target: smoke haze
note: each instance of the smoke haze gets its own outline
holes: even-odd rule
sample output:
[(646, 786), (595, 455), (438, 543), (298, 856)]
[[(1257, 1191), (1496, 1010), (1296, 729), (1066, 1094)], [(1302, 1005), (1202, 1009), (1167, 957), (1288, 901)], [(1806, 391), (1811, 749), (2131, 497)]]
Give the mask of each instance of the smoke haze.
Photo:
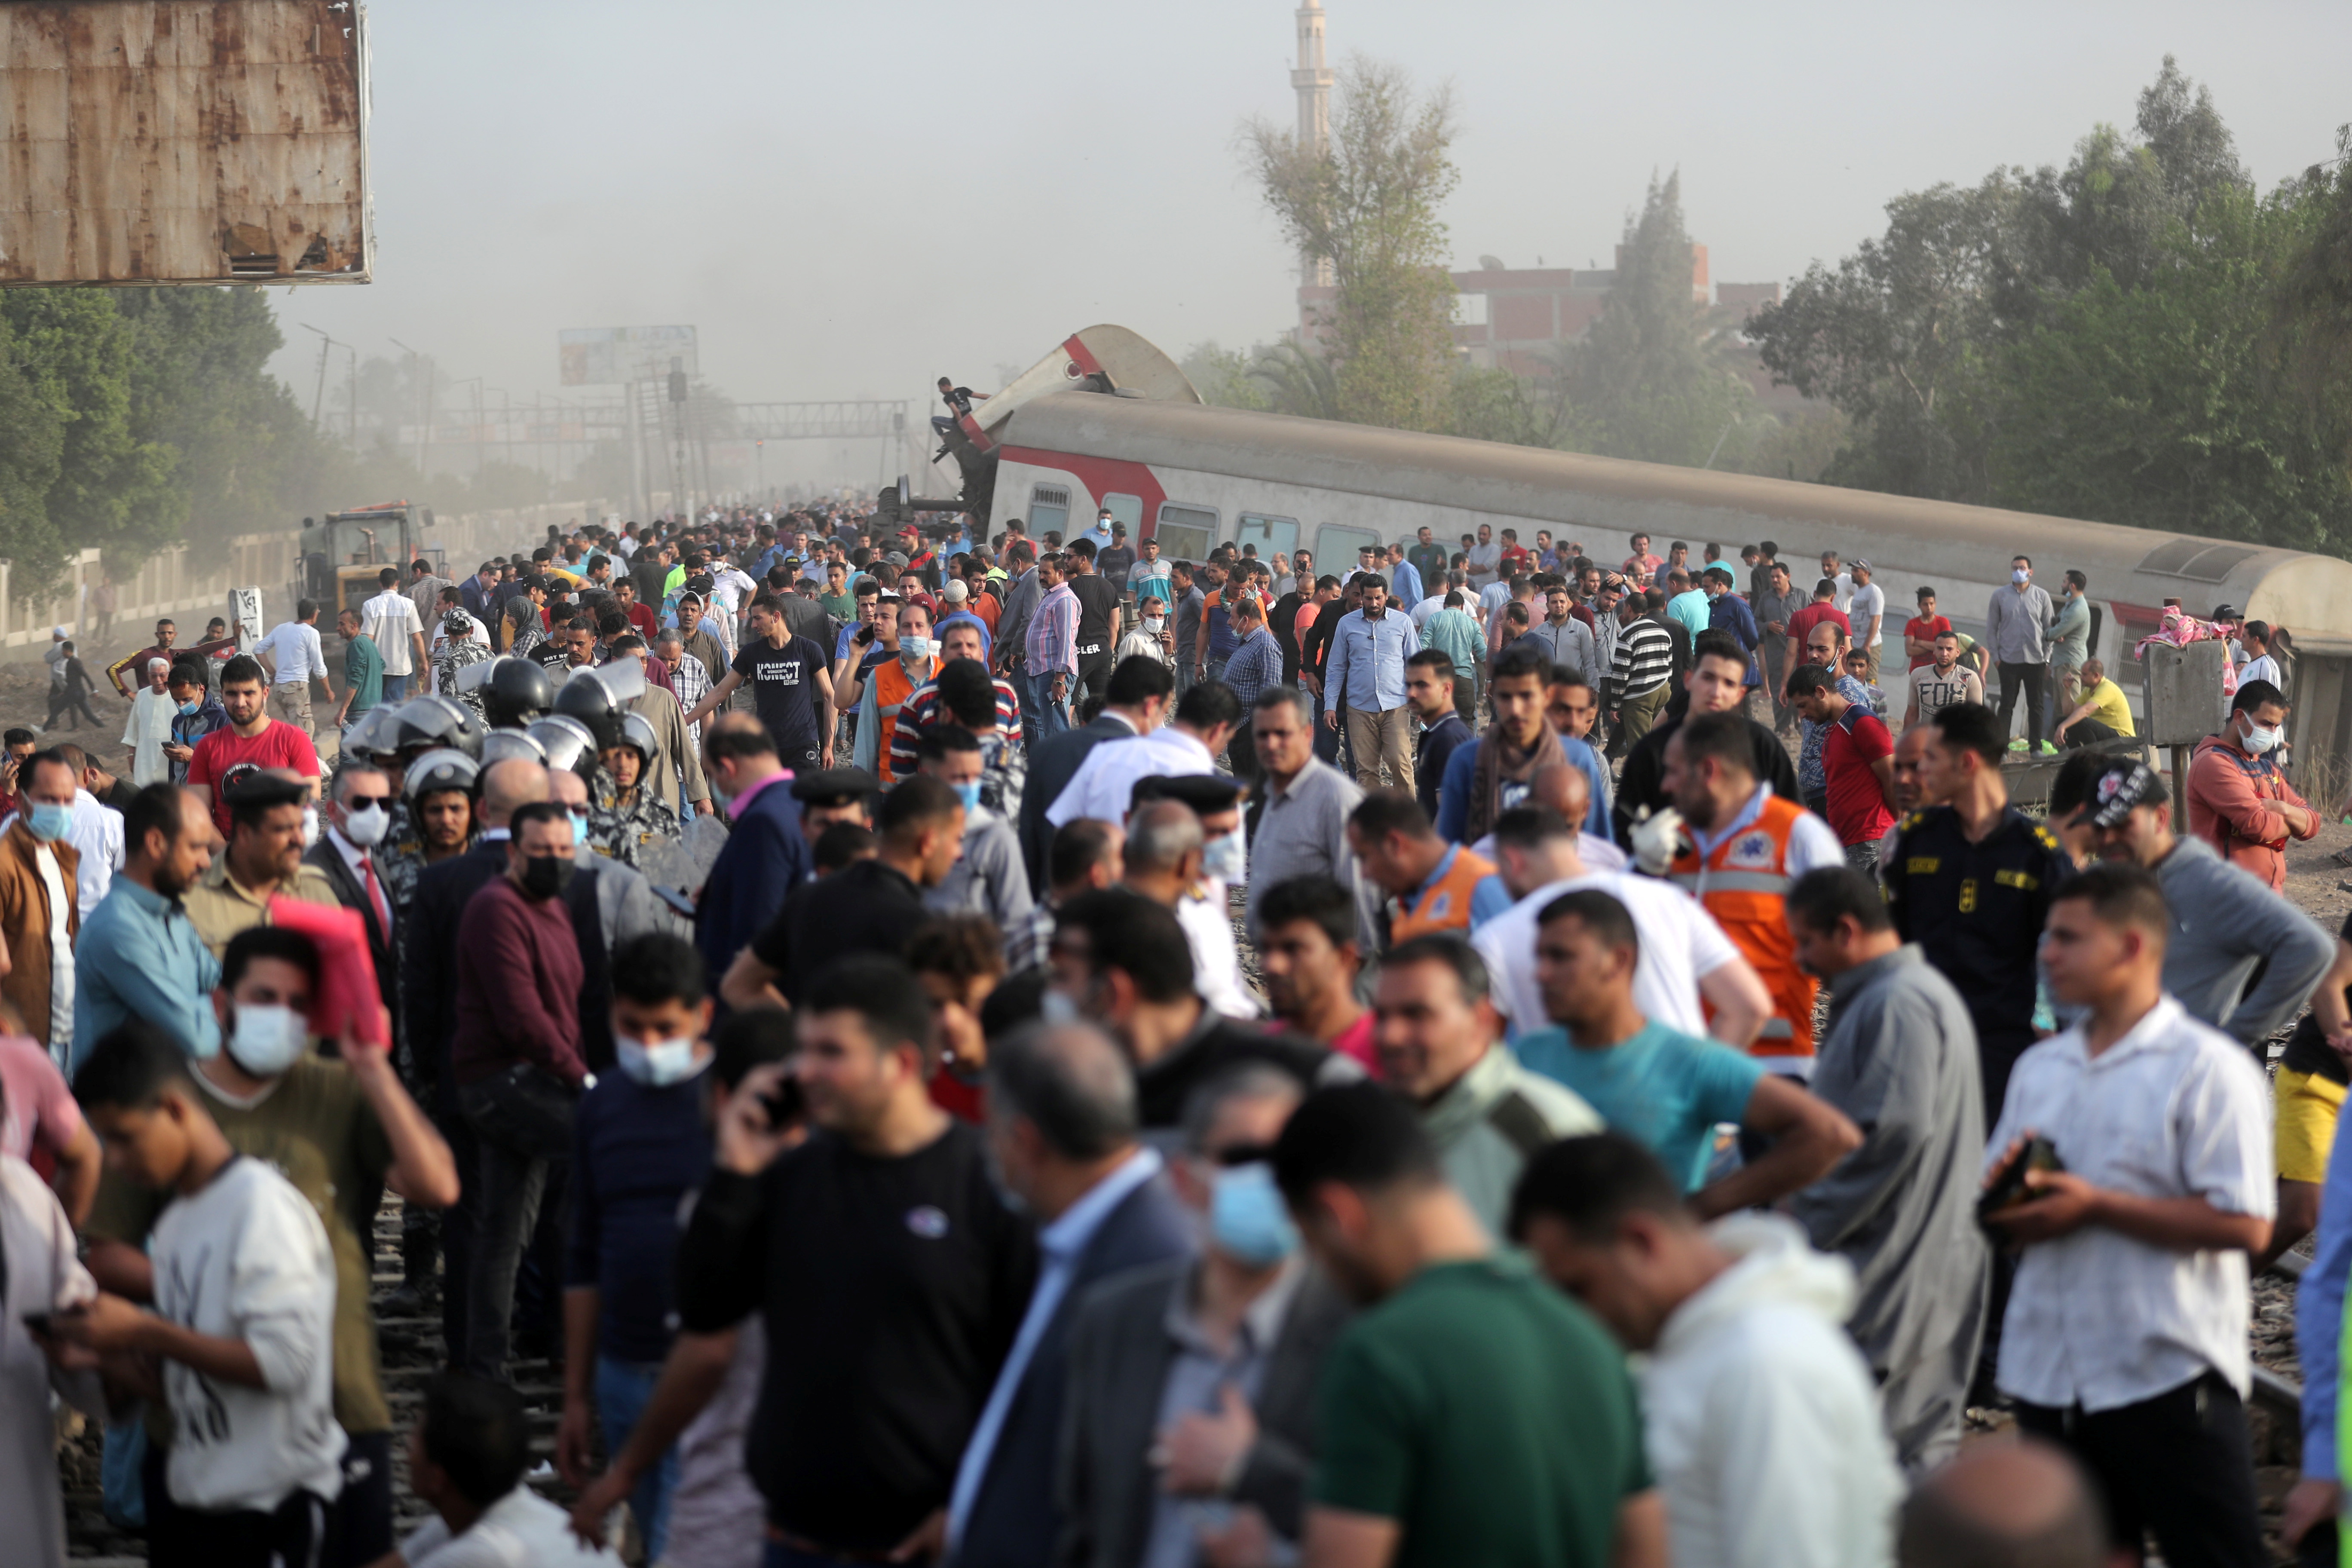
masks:
[[(1204, 338), (1234, 346), (1274, 338), (1295, 320), (1293, 262), (1235, 160), (1235, 127), (1250, 114), (1291, 122), (1289, 0), (1197, 0), (1181, 6), (924, 0), (864, 6), (693, 0), (640, 4), (380, 0), (372, 7), (376, 283), (272, 293), (289, 343), (274, 366), (309, 405), (319, 356), (304, 321), (376, 356), (398, 357), (392, 337), (518, 401), (556, 391), (559, 328), (674, 322), (699, 327), (703, 375), (738, 400), (923, 396), (942, 371), (984, 390), (1074, 328), (1100, 320), (1129, 324), (1176, 355)], [(1874, 4), (1587, 5), (1328, 0), (1332, 63), (1356, 52), (1407, 64), (1423, 85), (1450, 78), (1462, 111), (1461, 187), (1447, 207), (1457, 266), (1491, 252), (1513, 267), (1609, 265), (1612, 247), (1653, 171), (1680, 165), (1687, 219), (1719, 282), (1784, 279), (1881, 230), (1887, 198), (1941, 181), (1974, 182), (1997, 164), (2058, 163), (2095, 121), (2125, 123), (2167, 51), (2212, 94), (2263, 186), (2332, 155), (2334, 127), (2352, 115), (2341, 64), (2352, 56), (2352, 6), (2106, 0), (1921, 8)]]

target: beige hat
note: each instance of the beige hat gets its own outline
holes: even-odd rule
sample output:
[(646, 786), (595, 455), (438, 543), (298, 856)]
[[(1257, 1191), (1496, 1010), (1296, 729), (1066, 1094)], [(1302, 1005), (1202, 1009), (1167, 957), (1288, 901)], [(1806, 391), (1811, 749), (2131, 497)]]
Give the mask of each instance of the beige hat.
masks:
[(943, 596), (949, 603), (961, 604), (968, 601), (970, 591), (968, 585), (961, 580), (951, 580), (946, 585), (943, 591)]

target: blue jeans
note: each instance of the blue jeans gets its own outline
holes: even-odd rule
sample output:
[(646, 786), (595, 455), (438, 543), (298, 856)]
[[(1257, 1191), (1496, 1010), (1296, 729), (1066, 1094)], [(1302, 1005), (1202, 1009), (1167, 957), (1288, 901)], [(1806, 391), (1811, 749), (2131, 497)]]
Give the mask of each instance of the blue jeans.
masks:
[(1023, 679), (1029, 699), (1038, 715), (1038, 727), (1035, 733), (1025, 737), (1029, 744), (1034, 744), (1050, 736), (1066, 731), (1070, 727), (1066, 696), (1063, 702), (1057, 704), (1051, 696), (1055, 672), (1024, 674)]
[[(660, 1374), (660, 1365), (625, 1363), (600, 1354), (595, 1369), (594, 1395), (607, 1454), (618, 1454), (647, 1405)], [(646, 1547), (646, 1561), (658, 1563), (665, 1549), (669, 1502), (677, 1480), (678, 1458), (675, 1445), (665, 1453), (659, 1465), (643, 1478), (630, 1494), (629, 1502)]]
[(409, 675), (386, 672), (382, 675), (381, 701), (385, 703), (400, 701), (405, 699), (408, 693)]

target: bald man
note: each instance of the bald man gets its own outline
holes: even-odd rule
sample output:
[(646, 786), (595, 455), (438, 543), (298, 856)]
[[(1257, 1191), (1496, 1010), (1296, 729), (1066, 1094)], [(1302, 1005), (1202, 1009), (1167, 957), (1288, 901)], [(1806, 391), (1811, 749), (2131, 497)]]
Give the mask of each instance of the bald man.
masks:
[(2109, 1546), (2106, 1521), (2078, 1464), (2060, 1447), (2029, 1438), (1983, 1442), (1967, 1449), (1915, 1489), (1902, 1510), (1898, 1546), (1899, 1568), (2117, 1568), (2138, 1556)]
[[(1591, 782), (1581, 768), (1572, 763), (1542, 765), (1532, 774), (1527, 805), (1551, 811), (1566, 822), (1586, 824), (1591, 798)], [(1612, 841), (1579, 827), (1579, 856), (1586, 867), (1592, 871), (1622, 871), (1629, 865), (1624, 852)], [(1491, 833), (1470, 847), (1473, 854), (1492, 860), (1494, 847)]]
[[(479, 1158), (472, 1127), (457, 1110), (455, 1082), (448, 1076), (448, 1046), (455, 1027), (457, 923), (471, 896), (505, 871), (510, 818), (521, 805), (551, 799), (548, 769), (524, 759), (510, 759), (492, 764), (481, 776), (478, 816), (484, 827), (472, 849), (422, 868), (410, 900), (401, 967), (401, 989), (414, 1065), (411, 1090), (431, 1111), (462, 1173), (478, 1170)], [(477, 1183), (467, 1181), (458, 1204), (443, 1214), (442, 1244), (446, 1263), (443, 1315), (450, 1364), (464, 1364), (467, 1300), (476, 1217), (474, 1206)]]

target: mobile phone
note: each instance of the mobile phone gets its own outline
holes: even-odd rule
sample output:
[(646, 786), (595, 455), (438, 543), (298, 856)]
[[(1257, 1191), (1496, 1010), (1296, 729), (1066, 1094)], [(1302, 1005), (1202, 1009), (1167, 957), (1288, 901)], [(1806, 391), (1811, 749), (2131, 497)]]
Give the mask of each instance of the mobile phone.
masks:
[(1978, 1205), (1978, 1217), (1981, 1223), (2029, 1200), (2032, 1194), (2025, 1182), (2029, 1171), (2058, 1172), (2065, 1169), (2049, 1139), (2038, 1135), (2031, 1139), (2005, 1166), (1981, 1194)]
[(53, 1313), (47, 1311), (29, 1311), (21, 1314), (22, 1320), (32, 1331), (45, 1337), (53, 1337)]
[(677, 889), (659, 884), (651, 884), (653, 892), (676, 912), (690, 921), (696, 917), (696, 906), (689, 899)]
[(804, 1110), (801, 1088), (796, 1078), (787, 1077), (772, 1089), (760, 1093), (757, 1098), (772, 1131), (781, 1131), (802, 1119)]

